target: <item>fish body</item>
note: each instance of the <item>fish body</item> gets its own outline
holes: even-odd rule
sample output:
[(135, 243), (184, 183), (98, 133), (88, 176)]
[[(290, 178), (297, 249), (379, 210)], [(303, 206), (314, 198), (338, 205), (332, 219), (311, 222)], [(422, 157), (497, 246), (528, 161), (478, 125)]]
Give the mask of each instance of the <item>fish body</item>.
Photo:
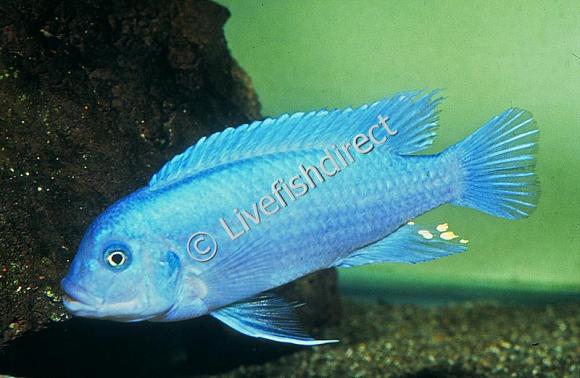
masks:
[(431, 144), (437, 124), (435, 109), (440, 100), (433, 95), (402, 94), (357, 109), (300, 113), (227, 130), (204, 139), (168, 163), (142, 188), (111, 206), (93, 222), (82, 241), (70, 271), (63, 281), (65, 305), (72, 313), (82, 316), (128, 321), (175, 321), (211, 314), (244, 334), (280, 341), (308, 345), (326, 342), (310, 338), (295, 327), (290, 305), (267, 291), (321, 269), (385, 262), (417, 263), (464, 251), (467, 241), (444, 229), (411, 224), (412, 219), (447, 202), (475, 208), (497, 216), (514, 219), (526, 216), (535, 206), (538, 183), (533, 172), (534, 154), (538, 132), (530, 114), (513, 108), (490, 121), (470, 137), (435, 156), (415, 154)]

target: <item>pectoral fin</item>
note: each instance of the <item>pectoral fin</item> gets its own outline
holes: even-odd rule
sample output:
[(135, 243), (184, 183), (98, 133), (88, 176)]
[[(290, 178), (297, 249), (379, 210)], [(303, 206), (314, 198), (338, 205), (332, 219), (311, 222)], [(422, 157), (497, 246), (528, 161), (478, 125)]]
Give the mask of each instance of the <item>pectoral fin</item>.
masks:
[(448, 230), (447, 224), (442, 224), (435, 227), (427, 227), (415, 224), (411, 222), (386, 237), (374, 243), (355, 251), (347, 257), (339, 261), (335, 266), (341, 268), (357, 266), (375, 263), (394, 262), (412, 264), (436, 259), (465, 251), (468, 241), (460, 238), (451, 231)]
[(211, 315), (236, 330), (249, 336), (263, 338), (275, 341), (295, 344), (300, 345), (317, 345), (336, 342), (339, 340), (316, 340), (312, 338), (302, 330), (297, 321), (295, 315), (294, 306), (279, 297), (267, 294), (263, 294), (245, 302), (240, 302), (218, 310), (211, 313)]

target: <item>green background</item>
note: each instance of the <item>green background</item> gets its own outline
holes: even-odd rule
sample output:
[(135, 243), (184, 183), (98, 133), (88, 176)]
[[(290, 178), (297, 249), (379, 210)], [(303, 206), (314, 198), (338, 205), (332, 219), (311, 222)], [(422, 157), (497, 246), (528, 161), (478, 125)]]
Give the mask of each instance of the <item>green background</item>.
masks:
[(250, 75), (261, 100), (264, 115), (275, 116), (282, 113), (364, 104), (401, 90), (443, 88), (446, 99), (441, 108), (439, 133), (431, 152), (435, 152), (465, 137), (492, 116), (513, 105), (531, 110), (541, 130), (538, 166), (542, 192), (539, 208), (527, 219), (513, 222), (488, 216), (469, 209), (445, 206), (419, 218), (418, 222), (436, 224), (446, 221), (456, 233), (470, 240), (469, 253), (433, 262), (411, 266), (390, 264), (341, 270), (342, 287), (404, 286), (453, 287), (580, 291), (580, 6), (578, 1), (267, 1), (220, 0), (233, 13), (226, 26), (226, 35), (232, 53)]

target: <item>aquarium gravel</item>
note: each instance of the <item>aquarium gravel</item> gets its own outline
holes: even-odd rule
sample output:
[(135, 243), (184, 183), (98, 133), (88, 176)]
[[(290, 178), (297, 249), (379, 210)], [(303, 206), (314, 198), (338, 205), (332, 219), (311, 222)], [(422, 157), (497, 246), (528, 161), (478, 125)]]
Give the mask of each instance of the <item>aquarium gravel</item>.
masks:
[(346, 302), (344, 306), (345, 315), (343, 323), (338, 327), (328, 329), (324, 333), (324, 338), (337, 338), (341, 340), (338, 344), (307, 348), (263, 365), (242, 366), (221, 377), (269, 376), (294, 377), (312, 376), (367, 377), (381, 376), (396, 377), (580, 377), (580, 303), (539, 306), (508, 306), (487, 302), (456, 304), (443, 307), (422, 307), (414, 305), (375, 304)]

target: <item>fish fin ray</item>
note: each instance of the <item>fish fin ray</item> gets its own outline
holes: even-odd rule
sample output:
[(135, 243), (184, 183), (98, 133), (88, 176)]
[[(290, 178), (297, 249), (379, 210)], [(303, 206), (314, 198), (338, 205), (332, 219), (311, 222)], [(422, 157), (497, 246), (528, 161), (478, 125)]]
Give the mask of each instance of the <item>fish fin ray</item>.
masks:
[(412, 224), (407, 224), (380, 240), (355, 251), (345, 258), (336, 263), (335, 266), (339, 268), (345, 268), (377, 263), (385, 263), (389, 262), (413, 264), (433, 260), (466, 251), (467, 240), (461, 239), (456, 235), (449, 231), (439, 232), (436, 227), (429, 227)]
[(437, 125), (437, 113), (436, 108), (442, 98), (437, 96), (437, 90), (427, 94), (419, 92), (410, 92), (400, 93), (368, 105), (364, 105), (356, 109), (349, 108), (341, 110), (323, 110), (306, 113), (286, 114), (274, 119), (269, 118), (222, 131), (203, 138), (167, 163), (151, 178), (148, 184), (150, 188), (160, 188), (205, 170), (235, 161), (275, 153), (302, 151), (314, 149), (323, 150), (333, 144), (340, 145), (350, 142), (357, 133), (366, 133), (373, 124), (377, 124), (379, 115), (386, 117), (389, 128), (398, 133), (391, 137), (383, 147), (394, 153), (403, 154), (411, 154), (427, 148), (432, 143)]
[(297, 321), (294, 306), (283, 299), (272, 294), (262, 294), (244, 302), (238, 302), (231, 305), (212, 312), (211, 315), (237, 331), (246, 335), (281, 342), (290, 343), (298, 345), (318, 345), (336, 342), (339, 340), (318, 340), (311, 337), (304, 331)]
[(511, 108), (492, 119), (470, 136), (444, 152), (458, 162), (463, 177), (457, 199), (452, 202), (456, 205), (471, 207), (492, 215), (509, 219), (517, 219), (526, 217), (536, 208), (539, 197), (539, 181), (535, 172), (536, 154), (538, 145), (539, 131), (531, 114), (523, 109)]
[(199, 279), (204, 282), (210, 292), (219, 292), (221, 299), (227, 302), (233, 302), (241, 298), (256, 294), (254, 287), (277, 287), (285, 282), (275, 282), (270, 272), (271, 268), (268, 256), (270, 251), (265, 246), (265, 241), (258, 239), (253, 239), (246, 242), (241, 240), (237, 242), (237, 248), (227, 254), (229, 255), (199, 274)]

